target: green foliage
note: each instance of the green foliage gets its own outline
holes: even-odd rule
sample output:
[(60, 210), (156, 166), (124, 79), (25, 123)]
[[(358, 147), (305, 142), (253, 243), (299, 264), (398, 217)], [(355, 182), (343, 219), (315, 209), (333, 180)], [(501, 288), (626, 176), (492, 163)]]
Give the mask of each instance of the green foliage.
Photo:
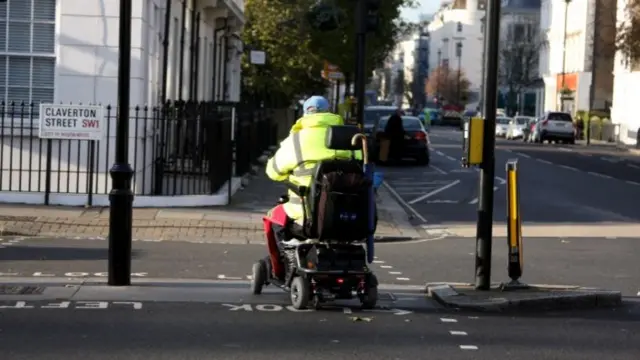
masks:
[[(245, 48), (266, 51), (267, 65), (251, 65), (246, 53), (242, 63), (245, 92), (250, 93), (258, 93), (266, 91), (291, 97), (300, 94), (324, 91), (328, 84), (321, 78), (324, 60), (336, 65), (345, 73), (352, 73), (355, 66), (355, 0), (325, 0), (320, 5), (322, 11), (335, 10), (331, 13), (332, 21), (337, 22), (338, 28), (330, 31), (322, 31), (311, 25), (309, 13), (318, 13), (318, 3), (314, 0), (245, 0), (245, 15), (247, 20), (242, 36)], [(405, 32), (410, 30), (410, 26), (398, 20), (400, 13), (400, 7), (413, 5), (414, 0), (384, 0), (379, 11), (380, 18), (378, 31), (367, 35), (367, 73), (380, 66), (395, 44), (395, 40)], [(328, 30), (333, 24), (325, 24)]]

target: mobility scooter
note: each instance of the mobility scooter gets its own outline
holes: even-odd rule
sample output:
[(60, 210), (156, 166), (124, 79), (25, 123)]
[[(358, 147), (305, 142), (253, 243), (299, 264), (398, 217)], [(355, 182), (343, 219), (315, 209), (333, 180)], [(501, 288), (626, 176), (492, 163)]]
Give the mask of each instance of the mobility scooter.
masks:
[[(326, 160), (316, 163), (313, 173), (313, 181), (309, 188), (290, 185), (290, 189), (302, 199), (304, 217), (301, 225), (290, 225), (293, 240), (278, 244), (271, 223), (283, 224), (282, 215), (272, 213), (263, 219), (269, 255), (253, 265), (251, 287), (254, 295), (261, 294), (263, 286), (273, 284), (290, 293), (291, 302), (295, 309), (320, 308), (323, 303), (334, 300), (359, 298), (363, 308), (375, 308), (378, 298), (378, 281), (367, 264), (373, 262), (375, 222), (375, 198), (373, 194), (372, 179), (373, 170), (370, 166), (365, 135), (355, 126), (333, 126), (328, 129), (326, 144), (329, 149), (354, 151), (362, 149), (363, 159)], [(287, 195), (280, 198), (280, 204), (288, 201)]]

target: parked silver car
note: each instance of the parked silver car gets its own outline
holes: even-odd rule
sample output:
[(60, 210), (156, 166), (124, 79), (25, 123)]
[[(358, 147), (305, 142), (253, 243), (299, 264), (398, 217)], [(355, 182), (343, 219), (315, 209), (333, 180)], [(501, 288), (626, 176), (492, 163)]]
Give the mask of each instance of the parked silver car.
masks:
[(570, 114), (562, 112), (547, 112), (537, 121), (532, 134), (532, 142), (543, 143), (546, 141), (559, 143), (560, 142), (567, 144), (575, 144), (576, 130), (573, 120)]

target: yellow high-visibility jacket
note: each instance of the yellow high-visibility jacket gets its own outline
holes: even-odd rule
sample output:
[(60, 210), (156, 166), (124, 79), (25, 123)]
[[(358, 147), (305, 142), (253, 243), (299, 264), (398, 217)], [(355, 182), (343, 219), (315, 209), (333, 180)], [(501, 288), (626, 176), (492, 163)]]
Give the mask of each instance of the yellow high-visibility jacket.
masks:
[[(269, 178), (275, 181), (288, 181), (297, 186), (303, 186), (310, 187), (314, 169), (318, 161), (333, 159), (346, 159), (353, 158), (362, 160), (362, 151), (332, 150), (326, 147), (326, 135), (328, 126), (344, 125), (343, 119), (338, 115), (330, 113), (319, 113), (302, 116), (293, 126), (289, 136), (280, 143), (280, 147), (266, 165), (266, 173)], [(284, 205), (285, 211), (289, 217), (299, 222), (304, 216), (301, 198), (289, 190), (289, 202)]]

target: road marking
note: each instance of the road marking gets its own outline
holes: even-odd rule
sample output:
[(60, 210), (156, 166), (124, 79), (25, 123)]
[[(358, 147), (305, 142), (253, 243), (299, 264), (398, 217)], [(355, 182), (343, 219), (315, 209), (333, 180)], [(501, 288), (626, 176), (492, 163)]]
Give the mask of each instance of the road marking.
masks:
[(559, 167), (569, 170), (574, 171), (578, 171), (578, 169), (576, 168), (565, 165), (558, 165)]
[(219, 274), (217, 277), (218, 279), (223, 280), (241, 280), (244, 278), (240, 277), (229, 277), (223, 274)]
[(444, 156), (448, 159), (452, 161), (456, 161), (457, 159), (451, 156), (448, 155)]
[(440, 188), (432, 191), (428, 193), (409, 201), (409, 204), (414, 204), (418, 202), (422, 201), (426, 199), (452, 187), (460, 183), (460, 180), (456, 180), (451, 183)]
[(589, 174), (603, 178), (611, 179), (613, 177), (606, 175), (594, 172), (586, 172)]
[(467, 336), (468, 334), (466, 332), (462, 331), (450, 331), (450, 334), (456, 336)]
[(499, 181), (500, 185), (502, 185), (506, 184), (506, 180), (502, 178), (496, 176), (495, 179)]
[(457, 323), (457, 320), (452, 318), (440, 318), (441, 322), (446, 323)]
[(536, 161), (547, 164), (552, 164), (551, 162), (546, 160), (540, 159), (536, 159)]
[(446, 155), (442, 152), (437, 150), (435, 151), (438, 155), (442, 156), (444, 156)]
[(383, 184), (387, 189), (396, 199), (399, 203), (408, 209), (413, 213), (416, 218), (420, 219), (423, 223), (427, 223), (427, 220), (401, 197), (386, 181), (383, 181)]
[(389, 274), (392, 275), (402, 275), (402, 272), (394, 271), (390, 271)]
[(530, 158), (532, 157), (528, 155), (523, 153), (517, 152), (515, 154), (522, 157), (526, 158)]
[(640, 183), (632, 181), (626, 181), (626, 183), (633, 185), (640, 185)]
[(402, 277), (397, 277), (396, 279), (400, 281), (410, 281), (410, 278)]
[(445, 175), (447, 174), (448, 173), (438, 167), (431, 165), (429, 165), (429, 167), (444, 175)]
[(378, 260), (374, 260), (373, 263), (380, 264), (384, 264), (385, 262), (386, 261)]
[(393, 266), (387, 265), (381, 265), (380, 268), (389, 269), (393, 268)]
[(631, 164), (626, 164), (630, 167), (636, 169), (640, 169), (640, 166), (635, 165)]
[(478, 350), (478, 347), (474, 345), (461, 345), (459, 346), (461, 350)]

